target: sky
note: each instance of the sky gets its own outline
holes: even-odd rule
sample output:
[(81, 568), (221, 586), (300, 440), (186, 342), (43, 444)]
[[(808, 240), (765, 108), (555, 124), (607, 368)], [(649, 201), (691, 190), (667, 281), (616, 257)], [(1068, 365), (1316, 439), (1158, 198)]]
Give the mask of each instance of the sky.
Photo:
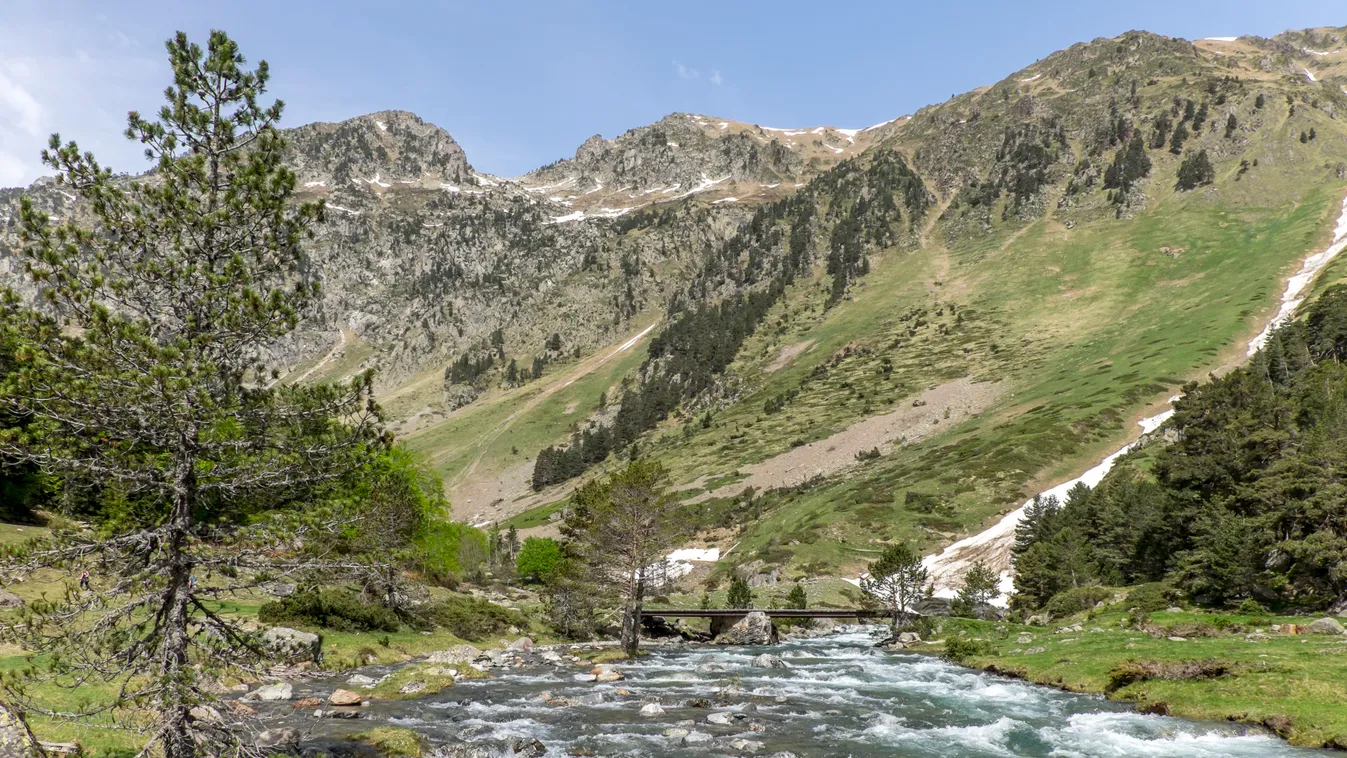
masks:
[(267, 60), (273, 73), (269, 95), (287, 103), (283, 125), (338, 120), (385, 109), (405, 109), (451, 132), (478, 171), (512, 177), (573, 153), (585, 139), (597, 133), (609, 138), (673, 112), (694, 112), (782, 128), (825, 125), (853, 128), (876, 124), (995, 81), (1069, 44), (1138, 29), (1185, 38), (1250, 34), (1270, 36), (1286, 29), (1347, 24), (1343, 0), (1181, 0), (947, 1), (853, 0), (847, 3), (731, 0), (677, 2), (556, 0), (552, 2), (400, 2), (396, 0), (232, 0), (221, 2), (90, 0), (4, 0), (0, 22), (0, 187), (25, 185), (47, 172), (38, 157), (50, 134), (58, 131), (119, 172), (145, 169), (139, 147), (122, 137), (127, 111), (155, 112), (171, 79), (162, 43), (179, 29), (203, 44), (211, 28), (228, 31), (250, 61)]

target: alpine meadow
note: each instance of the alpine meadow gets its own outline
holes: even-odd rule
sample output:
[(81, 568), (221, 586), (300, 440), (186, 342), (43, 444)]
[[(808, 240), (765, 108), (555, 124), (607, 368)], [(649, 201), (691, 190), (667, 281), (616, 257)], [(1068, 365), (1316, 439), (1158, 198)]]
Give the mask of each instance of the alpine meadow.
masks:
[[(334, 123), (290, 124), (267, 65), (223, 31), (168, 39), (162, 107), (128, 114), (124, 134), (146, 161), (124, 174), (57, 134), (40, 156), (46, 176), (0, 197), (0, 755), (153, 757), (816, 756), (1309, 756), (1347, 744), (1347, 305), (1347, 117), (1347, 26), (1191, 41), (1139, 30), (1071, 45), (997, 81), (870, 127), (778, 127), (676, 112), (514, 178), (480, 172), (449, 133), (406, 110), (386, 110)], [(284, 87), (291, 101), (322, 100), (299, 71)]]

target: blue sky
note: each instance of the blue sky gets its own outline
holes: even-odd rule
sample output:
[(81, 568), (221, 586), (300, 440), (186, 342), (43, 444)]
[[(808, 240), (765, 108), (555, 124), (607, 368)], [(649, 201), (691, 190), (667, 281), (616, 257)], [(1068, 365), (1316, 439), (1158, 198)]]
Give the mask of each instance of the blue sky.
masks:
[(368, 0), (183, 2), (92, 0), (6, 0), (0, 27), (0, 187), (27, 183), (44, 172), (36, 156), (51, 131), (61, 131), (118, 170), (141, 170), (138, 148), (120, 137), (127, 110), (155, 111), (169, 76), (161, 44), (178, 28), (201, 40), (211, 28), (223, 28), (239, 41), (249, 60), (267, 59), (274, 73), (271, 94), (287, 102), (285, 125), (341, 119), (382, 109), (407, 109), (452, 132), (481, 171), (512, 176), (565, 156), (593, 133), (610, 137), (675, 111), (697, 112), (778, 127), (826, 125), (862, 128), (998, 79), (1074, 42), (1140, 29), (1189, 38), (1250, 33), (1269, 36), (1286, 29), (1347, 23), (1342, 0), (1236, 0), (1017, 2), (982, 0), (975, 2), (644, 2), (381, 2)]

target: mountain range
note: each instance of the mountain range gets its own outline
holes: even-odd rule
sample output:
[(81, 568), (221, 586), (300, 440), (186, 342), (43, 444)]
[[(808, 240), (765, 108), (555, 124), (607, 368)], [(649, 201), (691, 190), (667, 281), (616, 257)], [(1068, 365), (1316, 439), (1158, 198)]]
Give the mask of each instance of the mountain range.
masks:
[[(1283, 280), (1331, 238), (1347, 183), (1347, 26), (1193, 42), (1139, 32), (1073, 45), (987, 86), (867, 128), (775, 128), (678, 112), (613, 138), (590, 137), (569, 157), (513, 179), (479, 173), (448, 132), (405, 111), (388, 111), (287, 130), (300, 198), (327, 203), (311, 258), (324, 286), (322, 310), (274, 354), (286, 381), (333, 380), (373, 366), (392, 426), (443, 475), (458, 517), (546, 532), (571, 486), (636, 450), (666, 463), (680, 496), (698, 505), (699, 543), (736, 549), (737, 563), (784, 567), (805, 576), (853, 569), (893, 539), (911, 539), (930, 552), (982, 527), (1038, 489), (1072, 477), (1130, 436), (1134, 420), (1152, 414), (1187, 382), (1243, 360), (1243, 346), (1278, 309)], [(70, 194), (42, 179), (29, 188), (0, 190), (0, 272), (14, 272), (18, 198), (25, 194), (53, 215), (80, 213)], [(1331, 263), (1310, 290), (1347, 276)]]

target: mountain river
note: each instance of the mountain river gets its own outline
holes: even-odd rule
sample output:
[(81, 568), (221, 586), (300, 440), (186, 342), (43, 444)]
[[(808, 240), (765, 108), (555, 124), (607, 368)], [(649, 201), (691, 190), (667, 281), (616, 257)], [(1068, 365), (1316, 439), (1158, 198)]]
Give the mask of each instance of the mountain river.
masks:
[[(446, 756), (699, 756), (838, 757), (945, 756), (953, 758), (990, 756), (1147, 757), (1201, 758), (1311, 756), (1326, 752), (1294, 748), (1257, 729), (1221, 722), (1206, 722), (1139, 714), (1123, 704), (975, 672), (928, 656), (872, 648), (881, 633), (877, 628), (850, 627), (833, 636), (784, 643), (770, 648), (657, 647), (636, 663), (616, 666), (627, 678), (612, 684), (576, 681), (589, 667), (547, 664), (535, 658), (517, 668), (491, 669), (494, 678), (461, 682), (437, 695), (409, 701), (370, 703), (356, 720), (314, 719), (312, 712), (276, 707), (269, 721), (285, 722), (335, 746), (348, 735), (377, 726), (401, 726), (424, 734)], [(341, 684), (329, 682), (303, 688), (320, 697)], [(756, 657), (765, 653), (780, 657), (785, 667), (772, 667)], [(641, 707), (658, 702), (663, 712), (643, 717)], [(377, 676), (388, 669), (365, 672)]]

